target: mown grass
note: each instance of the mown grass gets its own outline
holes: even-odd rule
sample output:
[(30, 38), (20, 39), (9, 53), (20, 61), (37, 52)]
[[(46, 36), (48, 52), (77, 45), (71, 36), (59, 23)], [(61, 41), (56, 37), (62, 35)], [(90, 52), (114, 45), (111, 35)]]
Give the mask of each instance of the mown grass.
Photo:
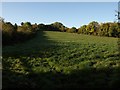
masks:
[(3, 47), (3, 88), (22, 88), (26, 87), (31, 88), (51, 89), (64, 88), (119, 88), (120, 78), (119, 79), (120, 73), (120, 59), (119, 54), (120, 56), (119, 48), (118, 44), (119, 42), (118, 38), (105, 37), (91, 36), (87, 35), (83, 35), (72, 33), (55, 32), (49, 31), (46, 31), (42, 32), (38, 32), (37, 36), (33, 39), (27, 42), (21, 44), (17, 44), (13, 46), (11, 46)]

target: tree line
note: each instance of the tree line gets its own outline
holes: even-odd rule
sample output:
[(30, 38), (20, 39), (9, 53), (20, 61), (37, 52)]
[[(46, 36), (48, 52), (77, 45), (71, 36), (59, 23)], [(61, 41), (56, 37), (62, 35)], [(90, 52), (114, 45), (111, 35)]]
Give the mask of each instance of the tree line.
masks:
[(19, 26), (15, 23), (14, 25), (9, 22), (2, 22), (2, 44), (5, 45), (11, 45), (16, 43), (23, 42), (27, 40), (29, 40), (29, 39), (34, 37), (36, 33), (36, 30), (35, 25), (31, 25), (31, 23), (27, 22), (21, 24), (23, 25)]
[(4, 20), (0, 20), (0, 26), (2, 23), (2, 44), (5, 45), (10, 45), (16, 43), (22, 42), (32, 38), (36, 35), (37, 31), (56, 31), (72, 33), (84, 34), (89, 35), (104, 36), (111, 37), (115, 37), (119, 38), (120, 36), (120, 29), (119, 24), (115, 22), (111, 22), (103, 23), (99, 24), (98, 22), (94, 21), (90, 22), (88, 25), (84, 25), (79, 28), (74, 27), (70, 28), (67, 27), (62, 24), (63, 23), (57, 22), (47, 25), (43, 24), (39, 24), (35, 23), (36, 24), (32, 24), (29, 22), (21, 22), (21, 25), (17, 25), (15, 22), (14, 26), (11, 22), (5, 22)]
[(60, 30), (58, 31), (65, 32), (74, 33), (83, 34), (92, 35), (101, 36), (114, 37), (118, 37), (119, 39), (120, 35), (120, 27), (119, 23), (115, 22), (112, 23), (112, 22), (103, 23), (99, 24), (98, 22), (94, 21), (90, 22), (88, 25), (84, 25), (79, 28), (74, 27), (70, 28), (66, 27), (62, 24), (58, 22), (56, 22), (52, 24), (53, 26), (58, 28)]

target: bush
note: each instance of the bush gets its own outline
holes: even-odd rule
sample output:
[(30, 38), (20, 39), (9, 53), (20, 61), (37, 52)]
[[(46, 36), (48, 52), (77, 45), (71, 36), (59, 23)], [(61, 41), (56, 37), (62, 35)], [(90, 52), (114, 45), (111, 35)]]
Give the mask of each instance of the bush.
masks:
[(34, 35), (35, 37), (36, 29), (35, 31), (31, 24), (27, 22), (22, 24), (22, 26), (17, 26), (17, 24), (13, 25), (9, 22), (3, 22), (2, 27), (2, 44), (5, 45), (10, 45), (20, 42), (27, 40), (33, 37)]

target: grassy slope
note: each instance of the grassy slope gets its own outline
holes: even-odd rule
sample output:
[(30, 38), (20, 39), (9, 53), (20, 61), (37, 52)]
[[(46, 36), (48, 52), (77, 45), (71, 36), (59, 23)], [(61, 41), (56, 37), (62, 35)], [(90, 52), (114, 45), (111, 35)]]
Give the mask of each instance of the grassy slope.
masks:
[(110, 47), (114, 49), (118, 49), (118, 38), (106, 37), (91, 36), (87, 35), (83, 35), (71, 33), (55, 32), (47, 31), (41, 34), (40, 32), (37, 37), (33, 39), (28, 42), (22, 44), (14, 45), (16, 46), (11, 46), (3, 48), (3, 53), (5, 52), (20, 51), (21, 53), (21, 49), (24, 50), (28, 51), (27, 50), (35, 49), (38, 48), (36, 47), (41, 48), (41, 45), (45, 44), (49, 46), (49, 44), (55, 43), (53, 44), (65, 43), (69, 43), (73, 42), (75, 45), (76, 43), (83, 44), (93, 44), (102, 45), (106, 45), (106, 47)]
[[(25, 43), (12, 46), (4, 47), (3, 48), (3, 70), (5, 75), (3, 78), (4, 81), (3, 84), (6, 87), (14, 87), (13, 83), (19, 83), (15, 86), (17, 87), (21, 87), (25, 86), (38, 87), (44, 89), (48, 87), (54, 88), (65, 87), (101, 87), (101, 86), (106, 87), (118, 87), (118, 82), (120, 81), (118, 78), (120, 70), (119, 71), (120, 65), (119, 55), (118, 44), (118, 38), (92, 36), (69, 33), (58, 32), (44, 31), (46, 32), (42, 32), (38, 33), (37, 37)], [(8, 76), (12, 76), (10, 78), (8, 81)], [(30, 81), (28, 77), (32, 78), (31, 79)], [(27, 83), (22, 83), (25, 82)]]

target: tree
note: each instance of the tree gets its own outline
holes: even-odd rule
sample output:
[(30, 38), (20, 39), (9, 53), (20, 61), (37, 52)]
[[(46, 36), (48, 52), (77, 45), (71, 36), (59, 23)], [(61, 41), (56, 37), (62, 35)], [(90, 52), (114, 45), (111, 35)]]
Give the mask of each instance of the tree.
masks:
[(110, 37), (118, 37), (119, 32), (119, 28), (117, 23), (111, 23), (109, 28), (109, 32), (108, 32)]
[(78, 30), (74, 27), (73, 27), (69, 29), (69, 32), (72, 33), (76, 33), (77, 31)]
[(34, 31), (30, 22), (25, 22), (24, 24), (22, 21), (21, 25), (22, 23), (22, 26), (19, 26), (17, 30), (19, 32), (25, 33), (28, 34), (33, 32)]
[(94, 21), (90, 22), (87, 26), (87, 34), (88, 32), (91, 36), (91, 33), (93, 35), (97, 35), (97, 34), (99, 27), (100, 27), (98, 22)]
[(36, 23), (32, 25), (32, 28), (36, 31), (40, 30), (39, 29), (37, 23)]
[(109, 32), (108, 34), (109, 31), (110, 23), (105, 23), (101, 24), (98, 34), (98, 35), (103, 36), (109, 36)]
[(30, 22), (26, 22), (22, 25), (26, 27), (31, 27), (32, 26)]
[(4, 18), (0, 17), (0, 22), (4, 22)]
[(5, 22), (7, 23), (3, 23), (2, 26), (2, 38), (3, 44), (9, 44), (13, 42), (14, 40), (13, 41), (14, 37), (14, 36), (16, 33), (15, 27), (9, 22)]
[(4, 23), (2, 25), (2, 29), (3, 33), (7, 33), (8, 36), (11, 36), (15, 30), (14, 26), (9, 22)]
[(43, 24), (39, 24), (37, 25), (39, 30), (45, 30), (45, 25)]
[(81, 34), (86, 34), (86, 29), (87, 25), (84, 25), (79, 28), (78, 29), (78, 33)]
[(25, 23), (21, 22), (21, 26)]
[(18, 27), (16, 23), (15, 22), (14, 26), (17, 31), (17, 27)]
[(55, 30), (62, 31), (64, 32), (66, 28), (63, 24), (59, 22), (54, 22), (56, 23), (52, 23), (51, 26), (53, 26), (53, 27), (57, 29)]

